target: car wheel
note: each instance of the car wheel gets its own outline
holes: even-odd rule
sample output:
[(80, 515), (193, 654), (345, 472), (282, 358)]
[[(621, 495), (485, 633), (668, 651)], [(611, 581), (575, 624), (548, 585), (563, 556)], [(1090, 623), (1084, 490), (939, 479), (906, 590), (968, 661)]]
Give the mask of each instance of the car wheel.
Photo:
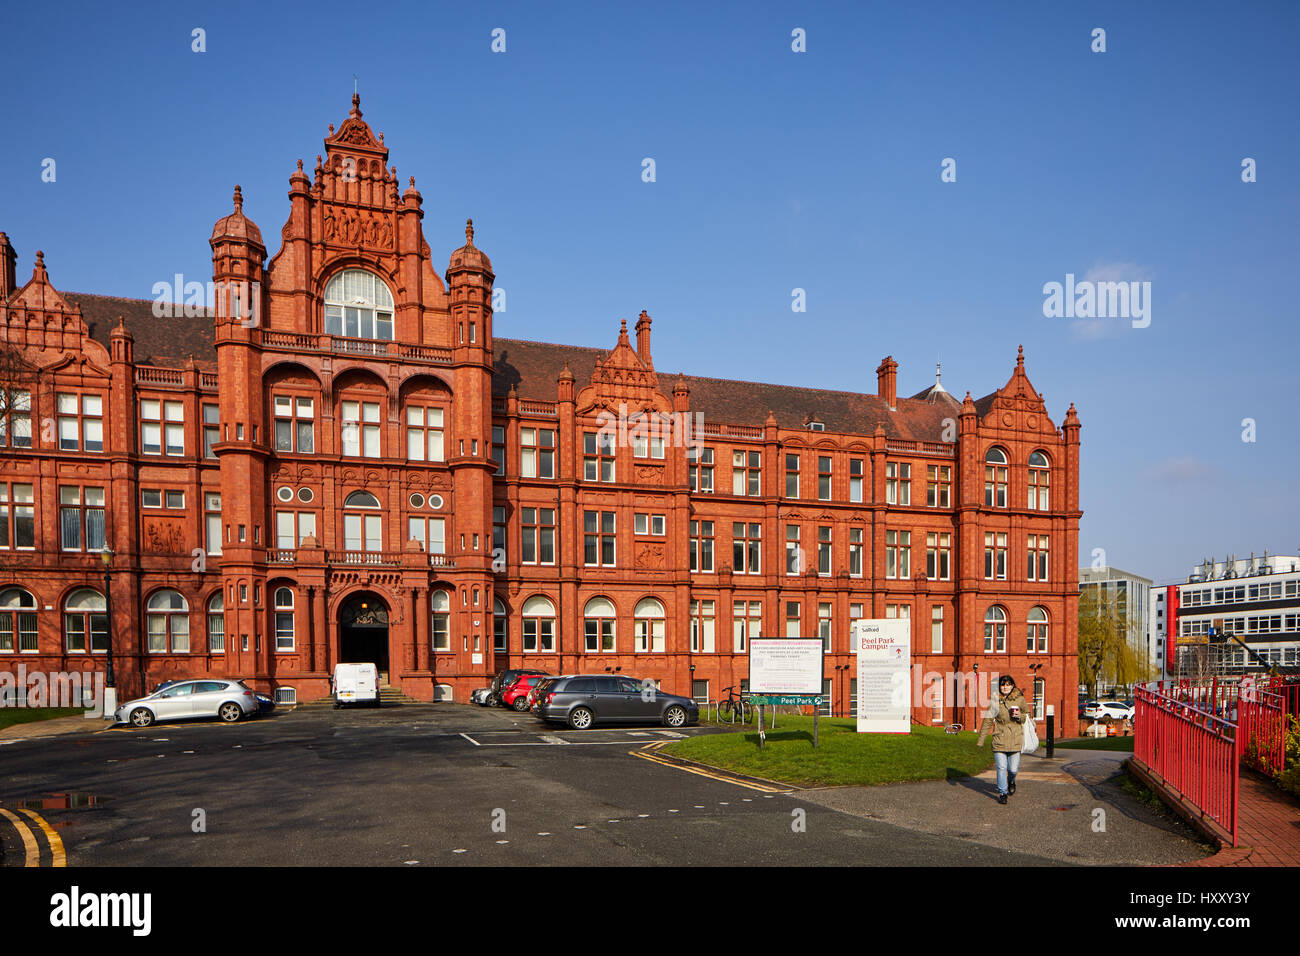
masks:
[(682, 727), (687, 721), (687, 714), (684, 708), (677, 705), (668, 708), (664, 716), (664, 722), (666, 726), (673, 727)]
[(132, 725), (143, 728), (151, 726), (154, 722), (154, 716), (150, 710), (141, 707), (132, 711), (130, 715), (130, 721)]
[(237, 703), (231, 702), (226, 702), (218, 709), (218, 715), (223, 722), (235, 722), (241, 719), (243, 715), (243, 710)]
[(593, 715), (591, 711), (586, 708), (580, 707), (574, 710), (570, 713), (568, 723), (571, 728), (581, 730), (589, 728), (593, 721)]
[(528, 705), (526, 697), (521, 696), (516, 698), (513, 705), (514, 710), (521, 713), (528, 710)]

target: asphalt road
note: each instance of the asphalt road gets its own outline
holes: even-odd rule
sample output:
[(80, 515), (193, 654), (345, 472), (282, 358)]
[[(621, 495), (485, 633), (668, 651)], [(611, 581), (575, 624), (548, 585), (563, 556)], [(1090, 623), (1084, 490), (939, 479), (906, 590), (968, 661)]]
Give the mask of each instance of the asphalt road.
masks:
[[(68, 866), (293, 865), (297, 866), (614, 865), (1061, 865), (1049, 856), (901, 826), (834, 808), (812, 793), (768, 793), (638, 758), (632, 752), (676, 734), (656, 727), (578, 731), (547, 729), (530, 717), (465, 705), (440, 704), (340, 711), (307, 709), (231, 725), (203, 721), (16, 742), (0, 748), (0, 811), (32, 811), (60, 836), (51, 842), (27, 813), (29, 845), (34, 837), (42, 866), (54, 862), (53, 846), (61, 841)], [(22, 866), (27, 852), (21, 831), (0, 812), (0, 864)]]

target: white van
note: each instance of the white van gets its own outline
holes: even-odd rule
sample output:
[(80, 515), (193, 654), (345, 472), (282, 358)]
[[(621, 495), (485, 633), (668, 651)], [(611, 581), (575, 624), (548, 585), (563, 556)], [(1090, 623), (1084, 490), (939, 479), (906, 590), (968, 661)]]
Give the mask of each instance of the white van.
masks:
[(366, 703), (376, 707), (380, 705), (378, 668), (372, 661), (361, 663), (340, 663), (335, 666), (331, 683), (335, 710), (345, 704), (357, 704)]

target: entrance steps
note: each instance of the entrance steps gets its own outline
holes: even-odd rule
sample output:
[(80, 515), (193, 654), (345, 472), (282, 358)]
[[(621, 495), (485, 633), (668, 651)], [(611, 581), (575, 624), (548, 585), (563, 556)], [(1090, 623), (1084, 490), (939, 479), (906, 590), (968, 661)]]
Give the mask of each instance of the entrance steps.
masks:
[[(381, 686), (380, 691), (380, 701), (381, 707), (389, 707), (410, 704), (422, 704), (427, 702), (417, 700), (404, 693), (400, 688), (389, 686)], [(298, 709), (307, 709), (333, 707), (334, 701), (332, 696), (327, 696), (298, 705)]]

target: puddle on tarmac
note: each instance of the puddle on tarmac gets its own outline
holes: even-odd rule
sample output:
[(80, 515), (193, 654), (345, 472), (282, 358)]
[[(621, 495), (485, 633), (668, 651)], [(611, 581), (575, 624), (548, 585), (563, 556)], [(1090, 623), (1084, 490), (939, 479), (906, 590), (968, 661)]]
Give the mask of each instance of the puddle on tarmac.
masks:
[(71, 791), (65, 792), (51, 793), (41, 797), (25, 798), (18, 801), (18, 806), (25, 809), (40, 810), (78, 809), (98, 806), (107, 802), (109, 798), (86, 792)]

